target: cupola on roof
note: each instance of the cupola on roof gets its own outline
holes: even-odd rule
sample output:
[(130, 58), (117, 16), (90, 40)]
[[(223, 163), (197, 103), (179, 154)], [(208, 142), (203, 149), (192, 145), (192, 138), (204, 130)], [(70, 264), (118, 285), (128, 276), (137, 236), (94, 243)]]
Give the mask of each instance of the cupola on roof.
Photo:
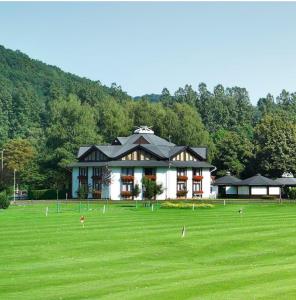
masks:
[(154, 132), (151, 128), (151, 127), (146, 126), (142, 125), (141, 126), (137, 128), (134, 132), (134, 134), (154, 134)]

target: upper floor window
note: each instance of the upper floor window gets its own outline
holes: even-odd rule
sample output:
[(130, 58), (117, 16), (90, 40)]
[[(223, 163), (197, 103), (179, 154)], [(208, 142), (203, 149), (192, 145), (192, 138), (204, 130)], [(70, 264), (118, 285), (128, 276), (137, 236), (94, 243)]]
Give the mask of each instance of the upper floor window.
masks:
[(125, 175), (132, 176), (134, 175), (134, 169), (132, 168), (122, 168), (121, 171), (121, 175)]
[(79, 170), (79, 176), (87, 176), (87, 167), (80, 167)]
[(177, 176), (186, 176), (187, 174), (187, 169), (185, 168), (177, 168)]
[(193, 168), (193, 176), (201, 176), (202, 174), (202, 169), (200, 168)]
[(101, 152), (97, 150), (96, 151), (92, 151), (89, 155), (86, 156), (84, 160), (87, 161), (104, 161), (106, 160), (106, 156)]

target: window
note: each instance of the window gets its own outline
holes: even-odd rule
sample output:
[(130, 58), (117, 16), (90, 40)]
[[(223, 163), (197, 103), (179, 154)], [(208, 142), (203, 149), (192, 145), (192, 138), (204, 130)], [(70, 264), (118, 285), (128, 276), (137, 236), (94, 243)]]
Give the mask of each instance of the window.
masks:
[(121, 175), (124, 175), (133, 176), (134, 172), (134, 169), (132, 168), (122, 168), (121, 171)]
[(122, 191), (127, 191), (132, 192), (133, 188), (133, 183), (122, 183)]
[(87, 176), (87, 167), (80, 167), (79, 170), (79, 176)]
[(194, 182), (193, 185), (193, 192), (196, 192), (201, 190), (201, 182)]
[(94, 167), (93, 170), (93, 176), (100, 177), (98, 176), (102, 176), (102, 168), (98, 167)]
[(200, 168), (193, 168), (193, 176), (201, 176), (202, 174), (202, 169)]
[(177, 191), (183, 191), (187, 189), (187, 187), (186, 182), (180, 182), (178, 183), (177, 184)]
[(154, 168), (145, 168), (144, 170), (144, 174), (147, 175), (156, 175), (156, 169)]
[(186, 176), (187, 172), (186, 168), (178, 168), (177, 171), (177, 176)]

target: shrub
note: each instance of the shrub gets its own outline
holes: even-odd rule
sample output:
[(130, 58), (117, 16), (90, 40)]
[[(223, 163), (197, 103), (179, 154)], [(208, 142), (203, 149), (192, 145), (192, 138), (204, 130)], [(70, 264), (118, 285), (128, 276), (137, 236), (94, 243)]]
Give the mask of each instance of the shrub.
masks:
[[(56, 199), (57, 197), (57, 190), (53, 189), (45, 189), (41, 190), (29, 190), (28, 193), (28, 199), (33, 200), (43, 200)], [(66, 196), (66, 190), (59, 190), (58, 192), (59, 198), (65, 198)]]
[(195, 209), (196, 208), (213, 208), (214, 206), (215, 205), (204, 203), (196, 203), (198, 204), (193, 203), (177, 202), (175, 203), (166, 201), (166, 202), (161, 203), (161, 208), (171, 208), (188, 209), (192, 209), (194, 204)]
[(273, 200), (277, 199), (277, 197), (273, 195), (265, 195), (261, 197), (261, 199), (272, 200)]
[(0, 209), (7, 209), (9, 207), (10, 203), (10, 202), (5, 191), (4, 191), (0, 193)]
[(288, 192), (288, 197), (291, 199), (296, 199), (296, 188), (290, 188)]

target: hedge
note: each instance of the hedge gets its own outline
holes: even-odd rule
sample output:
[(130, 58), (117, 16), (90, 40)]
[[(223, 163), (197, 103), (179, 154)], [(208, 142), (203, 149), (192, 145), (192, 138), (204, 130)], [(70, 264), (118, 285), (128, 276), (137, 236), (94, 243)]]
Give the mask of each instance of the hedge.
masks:
[[(53, 189), (43, 189), (41, 190), (29, 190), (28, 193), (28, 199), (33, 200), (46, 200), (57, 199), (57, 190)], [(65, 199), (66, 197), (66, 193), (68, 192), (68, 197), (70, 194), (67, 190), (60, 190), (59, 189), (58, 194), (59, 199)]]
[(10, 203), (10, 202), (5, 191), (4, 191), (0, 193), (0, 209), (7, 209), (9, 207)]

